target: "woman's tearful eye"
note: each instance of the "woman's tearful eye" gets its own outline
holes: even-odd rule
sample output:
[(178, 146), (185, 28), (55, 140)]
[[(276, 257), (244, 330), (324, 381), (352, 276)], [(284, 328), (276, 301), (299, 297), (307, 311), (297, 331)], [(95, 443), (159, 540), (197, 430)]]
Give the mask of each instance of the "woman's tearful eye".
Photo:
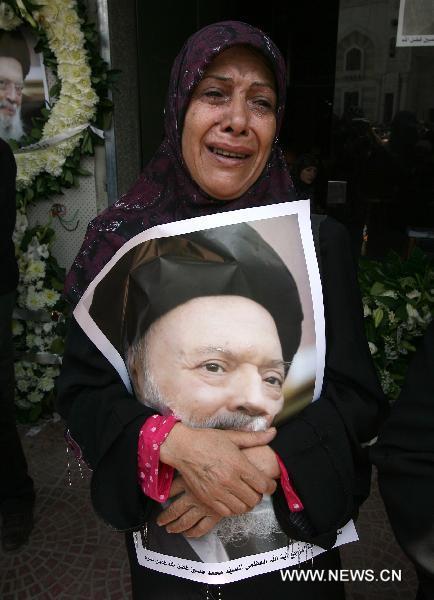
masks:
[(263, 111), (264, 112), (269, 112), (267, 111), (274, 112), (275, 110), (275, 103), (272, 101), (266, 98), (258, 98), (253, 100), (253, 103), (255, 107)]
[(223, 101), (227, 99), (227, 94), (226, 94), (221, 90), (216, 89), (212, 89), (210, 90), (206, 90), (203, 94), (206, 100), (207, 100), (213, 103), (217, 103)]

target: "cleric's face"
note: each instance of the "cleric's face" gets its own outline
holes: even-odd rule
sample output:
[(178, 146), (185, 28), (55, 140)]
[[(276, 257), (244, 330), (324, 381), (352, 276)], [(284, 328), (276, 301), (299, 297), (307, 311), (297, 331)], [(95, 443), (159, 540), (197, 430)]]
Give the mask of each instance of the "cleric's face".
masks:
[(12, 121), (21, 106), (22, 101), (23, 79), (23, 73), (21, 65), (16, 59), (9, 57), (4, 57), (0, 56), (0, 112), (4, 120)]
[(218, 423), (236, 413), (252, 417), (263, 417), (263, 423), (269, 425), (283, 406), (283, 394), (282, 390), (285, 374), (281, 345), (274, 319), (266, 309), (252, 300), (238, 296), (211, 296), (193, 299), (175, 308), (153, 324), (147, 335), (146, 370), (158, 392), (170, 410), (184, 421), (198, 425), (214, 417)]

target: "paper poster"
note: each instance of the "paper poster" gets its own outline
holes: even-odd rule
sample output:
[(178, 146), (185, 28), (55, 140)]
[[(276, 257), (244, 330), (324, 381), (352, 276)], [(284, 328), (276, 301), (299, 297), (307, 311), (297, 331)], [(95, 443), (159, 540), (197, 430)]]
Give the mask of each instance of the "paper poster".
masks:
[[(309, 200), (233, 211), (154, 227), (132, 238), (120, 249), (90, 285), (73, 313), (80, 326), (116, 369), (128, 390), (140, 400), (162, 414), (173, 413), (189, 426), (235, 429), (265, 429), (272, 423), (278, 425), (319, 397), (322, 387), (325, 356), (325, 331), (322, 291), (310, 220)], [(195, 539), (168, 532), (154, 522), (165, 506), (158, 505), (148, 521), (146, 536), (139, 532), (134, 535), (139, 564), (159, 571), (206, 583), (225, 583), (290, 566), (312, 558), (325, 550), (308, 544), (289, 540), (279, 527), (270, 497), (266, 496), (253, 510), (246, 514), (222, 519), (210, 533)], [(353, 524), (349, 523), (339, 534), (336, 546), (358, 538)]]
[(401, 0), (400, 4), (397, 33), (397, 46), (434, 46), (434, 2), (431, 0)]

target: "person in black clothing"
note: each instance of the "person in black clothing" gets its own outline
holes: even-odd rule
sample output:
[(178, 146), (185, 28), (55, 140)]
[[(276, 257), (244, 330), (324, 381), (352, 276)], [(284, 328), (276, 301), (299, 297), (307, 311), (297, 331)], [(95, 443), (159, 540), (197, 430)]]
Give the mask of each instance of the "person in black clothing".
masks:
[(310, 199), (311, 212), (318, 213), (316, 198), (317, 192), (316, 186), (319, 167), (319, 161), (315, 156), (308, 154), (301, 154), (295, 161), (291, 168), (291, 175), (294, 185), (297, 199)]
[(14, 394), (14, 357), (12, 333), (12, 314), (15, 303), (18, 280), (18, 270), (12, 238), (16, 216), (15, 191), (16, 166), (12, 151), (7, 143), (0, 139), (0, 181), (1, 189), (0, 212), (0, 270), (1, 274), (0, 285), (0, 510), (2, 517), (2, 546), (5, 551), (12, 551), (17, 549), (27, 541), (33, 526), (33, 506), (35, 497), (33, 483), (27, 472), (27, 465), (15, 423)]
[(434, 320), (429, 326), (410, 365), (402, 391), (380, 433), (377, 444), (372, 448), (372, 459), (378, 470), (379, 487), (394, 533), (399, 544), (413, 562), (419, 579), (419, 588), (416, 600), (432, 600), (434, 596)]
[[(303, 568), (339, 568), (339, 553), (334, 547), (338, 530), (357, 514), (359, 505), (369, 494), (370, 470), (365, 446), (377, 433), (384, 403), (367, 344), (355, 271), (345, 230), (333, 220), (325, 218), (320, 222), (311, 219), (323, 287), (327, 351), (323, 386), (320, 397), (275, 432), (253, 432), (194, 429), (177, 422), (159, 448), (160, 462), (178, 470), (201, 513), (228, 516), (247, 512), (259, 503), (263, 493), (272, 493), (275, 514), (281, 528), (290, 538), (315, 543), (328, 551)], [(83, 246), (67, 279), (68, 298), (76, 304), (90, 282), (123, 244), (142, 231), (159, 224), (243, 208), (268, 205), (296, 199), (283, 155), (277, 141), (285, 103), (285, 65), (279, 52), (267, 35), (245, 23), (225, 22), (208, 26), (195, 34), (186, 43), (175, 61), (169, 85), (165, 140), (131, 191), (91, 223)], [(97, 514), (114, 528), (126, 532), (132, 573), (134, 599), (204, 599), (203, 585), (153, 571), (138, 564), (131, 533), (144, 527), (156, 502), (142, 492), (138, 479), (138, 448), (140, 433), (150, 419), (161, 418), (130, 394), (114, 368), (74, 319), (70, 326), (58, 388), (58, 411), (67, 420), (71, 442), (93, 469), (91, 488), (92, 502)], [(343, 582), (283, 582), (278, 571), (222, 586), (221, 596), (224, 600), (267, 597), (312, 600), (341, 600), (344, 596)], [(293, 521), (281, 486), (269, 472), (270, 464), (274, 464), (278, 453), (304, 506), (311, 529), (306, 533)], [(244, 458), (242, 448), (255, 445), (264, 469)], [(114, 302), (109, 293), (105, 301)]]

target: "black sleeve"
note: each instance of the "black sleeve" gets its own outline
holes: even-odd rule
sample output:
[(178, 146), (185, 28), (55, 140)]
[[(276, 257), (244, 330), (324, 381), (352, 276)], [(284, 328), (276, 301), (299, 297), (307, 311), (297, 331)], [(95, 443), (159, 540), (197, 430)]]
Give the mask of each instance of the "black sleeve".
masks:
[(309, 534), (294, 527), (280, 486), (274, 496), (276, 515), (281, 525), (290, 536), (312, 542), (326, 548), (335, 544), (337, 530), (357, 514), (359, 506), (368, 495), (370, 483), (370, 468), (365, 445), (375, 437), (387, 406), (374, 369), (364, 331), (363, 312), (349, 238), (343, 226), (328, 217), (321, 223), (319, 240), (320, 252), (319, 262), (323, 292), (326, 332), (326, 360), (323, 386), (320, 398), (308, 406), (297, 416), (281, 426), (271, 445), (280, 455), (305, 507), (305, 514), (310, 524)]
[(147, 418), (156, 412), (137, 401), (126, 389), (117, 372), (73, 319), (67, 337), (62, 369), (57, 382), (57, 410), (66, 421), (71, 436), (81, 449), (85, 461), (93, 471), (91, 485), (91, 493), (93, 505), (98, 515), (111, 526), (118, 530), (137, 529), (144, 523), (153, 503), (144, 495), (137, 482), (137, 447), (140, 429)]
[(379, 486), (393, 530), (398, 542), (413, 562), (418, 572), (421, 588), (426, 592), (426, 598), (434, 598), (434, 322), (432, 322), (425, 334), (410, 365), (400, 396), (393, 406), (389, 417), (381, 430), (377, 444), (371, 450), (372, 459), (378, 470)]
[(17, 169), (14, 157), (11, 149), (7, 143), (0, 139), (0, 153), (1, 193), (2, 198), (1, 207), (1, 225), (2, 237), (11, 238), (14, 230), (16, 215), (15, 185)]
[(0, 267), (1, 271), (0, 290), (0, 295), (5, 294), (14, 290), (18, 283), (18, 268), (15, 256), (15, 249), (12, 237), (14, 231), (16, 219), (16, 176), (17, 170), (16, 163), (11, 148), (4, 140), (0, 139)]

